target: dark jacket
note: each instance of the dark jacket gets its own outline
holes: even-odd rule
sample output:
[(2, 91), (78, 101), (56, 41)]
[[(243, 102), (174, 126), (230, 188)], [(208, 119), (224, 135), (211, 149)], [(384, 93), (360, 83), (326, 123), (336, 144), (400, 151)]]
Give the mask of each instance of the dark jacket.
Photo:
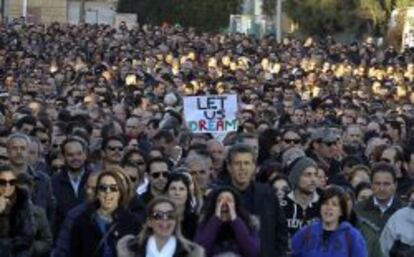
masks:
[(22, 189), (16, 188), (16, 199), (9, 212), (0, 214), (0, 252), (2, 256), (23, 257), (31, 257), (32, 255), (35, 231), (34, 226), (34, 222), (33, 206), (29, 199), (28, 193)]
[(304, 210), (297, 202), (294, 195), (293, 191), (286, 195), (285, 197), (280, 203), (285, 215), (289, 232), (289, 236), (291, 237), (300, 229), (310, 223), (316, 218), (319, 217), (319, 194), (315, 193), (311, 202), (308, 207)]
[(339, 224), (339, 228), (331, 233), (325, 242), (323, 242), (323, 229), (321, 221), (318, 221), (303, 228), (295, 234), (292, 240), (292, 257), (367, 257), (367, 252), (365, 244), (362, 236), (358, 230), (353, 227), (347, 222), (343, 222)]
[[(249, 213), (258, 218), (260, 225), (260, 231), (259, 231), (261, 250), (260, 257), (279, 257), (286, 256), (288, 245), (288, 229), (287, 229), (285, 216), (279, 204), (279, 202), (270, 186), (266, 184), (252, 183), (249, 187), (249, 191), (251, 203), (247, 203), (244, 200), (245, 207), (249, 212)], [(245, 198), (246, 193), (241, 192), (242, 198)]]
[(76, 206), (82, 203), (86, 199), (85, 186), (86, 182), (90, 173), (86, 167), (84, 173), (80, 181), (79, 189), (78, 190), (78, 194), (75, 193), (70, 181), (67, 169), (62, 170), (60, 173), (55, 174), (52, 178), (52, 184), (53, 192), (55, 196), (56, 200), (56, 210), (54, 222), (54, 234), (56, 237), (67, 213)]
[(190, 212), (185, 214), (184, 218), (181, 222), (181, 230), (183, 237), (191, 241), (193, 240), (195, 235), (198, 223), (198, 216), (197, 214), (193, 212)]
[(33, 257), (44, 257), (49, 256), (53, 241), (52, 235), (45, 211), (41, 208), (37, 206), (33, 206), (34, 226), (34, 236), (33, 253)]
[(354, 208), (358, 218), (358, 228), (363, 235), (366, 241), (368, 250), (368, 256), (373, 257), (378, 257), (382, 256), (379, 240), (381, 233), (386, 223), (390, 217), (392, 215), (398, 210), (403, 207), (404, 207), (404, 203), (395, 196), (393, 202), (389, 208), (383, 214), (381, 211), (374, 203), (373, 197), (370, 198), (357, 204)]
[(255, 257), (259, 256), (260, 250), (260, 240), (257, 231), (251, 229), (239, 218), (230, 222), (224, 223), (214, 215), (210, 219), (198, 226), (194, 241), (204, 247), (208, 257), (230, 252), (245, 257)]
[[(70, 247), (69, 256), (86, 257), (93, 257), (102, 256), (103, 250), (103, 244), (100, 242), (103, 237), (96, 221), (96, 207), (89, 208), (77, 218), (76, 218), (71, 231), (70, 240)], [(140, 231), (141, 227), (137, 217), (127, 210), (123, 208), (119, 208), (113, 215), (113, 221), (110, 227), (107, 237), (110, 246), (115, 252), (115, 247), (118, 240), (122, 237), (128, 234), (136, 234)]]
[(75, 221), (82, 213), (86, 211), (88, 207), (88, 203), (84, 202), (76, 207), (69, 211), (61, 227), (56, 241), (55, 248), (54, 248), (52, 253), (52, 257), (69, 257), (70, 243), (70, 236), (73, 225)]
[(40, 171), (32, 170), (29, 166), (27, 173), (33, 177), (34, 183), (34, 187), (31, 194), (31, 198), (34, 204), (44, 209), (47, 215), (49, 221), (53, 221), (54, 217), (55, 209), (55, 199), (53, 194), (52, 189), (50, 178), (48, 175)]

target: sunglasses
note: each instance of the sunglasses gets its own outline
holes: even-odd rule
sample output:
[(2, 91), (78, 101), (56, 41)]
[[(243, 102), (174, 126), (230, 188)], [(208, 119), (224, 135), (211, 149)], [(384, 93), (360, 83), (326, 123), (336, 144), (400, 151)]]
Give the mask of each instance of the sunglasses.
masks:
[(57, 171), (61, 171), (63, 168), (63, 166), (52, 166), (52, 170)]
[(329, 147), (333, 145), (337, 145), (337, 142), (335, 141), (333, 142), (324, 142), (325, 145)]
[(284, 139), (284, 142), (287, 144), (299, 144), (301, 140), (299, 139), (286, 139), (288, 138)]
[(123, 147), (109, 146), (106, 148), (111, 151), (123, 151)]
[(6, 185), (12, 186), (16, 186), (17, 184), (17, 179), (6, 180), (4, 179), (0, 179), (0, 186), (8, 186)]
[(172, 211), (163, 212), (161, 211), (154, 211), (151, 215), (151, 219), (159, 221), (160, 220), (171, 220), (175, 219), (175, 213)]
[(47, 139), (42, 139), (40, 141), (42, 144), (46, 144), (50, 141)]
[(103, 192), (110, 193), (119, 192), (119, 189), (117, 185), (99, 185), (97, 188), (97, 189), (99, 192)]
[(384, 162), (388, 163), (392, 163), (392, 161), (388, 159), (384, 158), (381, 158), (381, 161)]
[(150, 175), (155, 179), (157, 179), (161, 176), (165, 178), (168, 176), (169, 172), (167, 171), (164, 171), (160, 172), (154, 172)]

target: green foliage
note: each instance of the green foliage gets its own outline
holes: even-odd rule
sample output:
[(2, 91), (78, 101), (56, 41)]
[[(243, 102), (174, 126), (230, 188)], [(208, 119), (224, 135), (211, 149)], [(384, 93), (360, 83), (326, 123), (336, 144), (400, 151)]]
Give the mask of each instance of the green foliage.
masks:
[(224, 27), (228, 26), (230, 13), (231, 14), (239, 13), (239, 9), (241, 5), (242, 0), (120, 0), (118, 3), (118, 12), (122, 12), (137, 13), (139, 21), (140, 23), (162, 24), (163, 22), (176, 23), (186, 26), (190, 26), (205, 31), (218, 31)]
[(324, 35), (342, 32), (352, 30), (358, 26), (356, 13), (355, 10), (355, 0), (291, 0), (287, 1), (284, 1), (284, 11), (286, 11), (289, 17), (299, 24), (299, 27), (303, 33), (314, 35)]
[[(292, 20), (298, 24), (301, 32), (306, 35), (324, 35), (341, 32), (352, 32), (358, 34), (365, 32), (384, 35), (386, 30), (389, 18), (393, 9), (397, 8), (401, 8), (409, 6), (414, 6), (414, 0), (283, 0), (284, 11)], [(276, 0), (263, 0), (263, 11), (269, 15), (274, 15)]]
[(398, 8), (402, 8), (412, 6), (414, 6), (414, 0), (395, 0), (395, 7)]

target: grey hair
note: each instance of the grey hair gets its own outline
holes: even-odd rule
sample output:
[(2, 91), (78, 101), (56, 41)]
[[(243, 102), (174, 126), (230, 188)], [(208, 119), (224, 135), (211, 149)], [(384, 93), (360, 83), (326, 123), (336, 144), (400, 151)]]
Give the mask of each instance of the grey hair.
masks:
[(21, 139), (25, 141), (26, 141), (26, 142), (28, 146), (31, 141), (30, 137), (25, 134), (21, 133), (14, 133), (12, 134), (7, 138), (7, 142), (6, 146), (9, 147), (10, 143), (14, 140), (17, 139)]

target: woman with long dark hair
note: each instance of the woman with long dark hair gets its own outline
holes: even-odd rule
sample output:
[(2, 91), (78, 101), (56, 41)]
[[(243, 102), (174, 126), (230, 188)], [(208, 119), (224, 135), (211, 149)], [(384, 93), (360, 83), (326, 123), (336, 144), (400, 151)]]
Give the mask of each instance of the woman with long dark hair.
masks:
[(240, 196), (231, 187), (221, 187), (211, 192), (204, 208), (194, 241), (203, 246), (206, 250), (208, 257), (212, 256), (216, 257), (229, 255), (233, 256), (254, 257), (259, 256), (260, 248), (260, 242), (257, 228), (253, 224), (253, 219), (243, 207), (241, 203)]
[(171, 200), (174, 202), (177, 208), (177, 214), (180, 221), (182, 233), (184, 237), (190, 240), (194, 239), (195, 230), (197, 226), (198, 217), (195, 210), (192, 206), (192, 198), (190, 187), (190, 182), (188, 177), (182, 173), (174, 172), (169, 174), (166, 186), (164, 190), (164, 194)]
[(304, 227), (295, 234), (292, 239), (292, 257), (329, 257), (333, 256), (340, 257), (367, 257), (367, 251), (365, 241), (360, 232), (356, 229), (347, 221), (348, 217), (346, 193), (343, 189), (337, 186), (329, 186), (322, 194), (320, 198), (320, 213), (321, 219), (312, 224)]
[(132, 214), (126, 207), (131, 195), (130, 189), (126, 177), (121, 171), (115, 170), (101, 172), (97, 179), (96, 196), (96, 201), (83, 213), (75, 220), (71, 233), (70, 253), (69, 256), (90, 257), (117, 257), (115, 247), (118, 240), (125, 235), (139, 232), (141, 225), (137, 216)]

